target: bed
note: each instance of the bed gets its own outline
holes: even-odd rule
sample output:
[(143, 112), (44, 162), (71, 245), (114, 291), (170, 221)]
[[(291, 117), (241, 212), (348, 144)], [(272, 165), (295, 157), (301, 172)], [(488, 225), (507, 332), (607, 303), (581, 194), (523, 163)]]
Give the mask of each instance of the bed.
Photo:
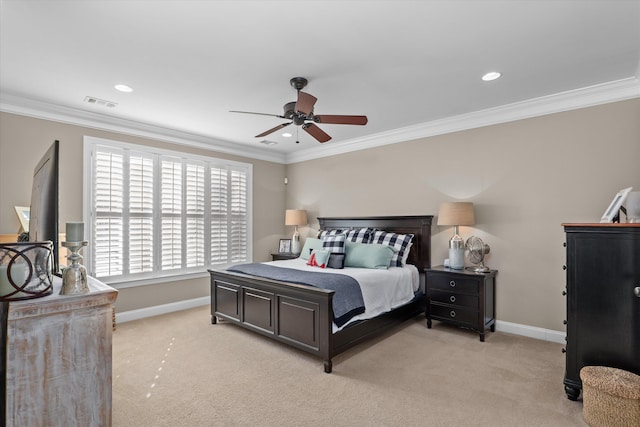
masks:
[[(384, 332), (405, 321), (425, 311), (426, 303), (424, 292), (419, 292), (407, 303), (370, 319), (354, 321), (337, 330), (333, 321), (333, 303), (334, 291), (317, 287), (291, 283), (223, 270), (211, 269), (211, 323), (216, 324), (219, 319), (237, 325), (322, 358), (325, 372), (332, 372), (332, 358), (350, 348)], [(318, 218), (321, 230), (373, 228), (393, 233), (414, 235), (406, 263), (416, 266), (420, 279), (424, 284), (424, 269), (430, 267), (431, 251), (431, 230), (432, 216), (383, 216), (350, 218), (330, 217)]]

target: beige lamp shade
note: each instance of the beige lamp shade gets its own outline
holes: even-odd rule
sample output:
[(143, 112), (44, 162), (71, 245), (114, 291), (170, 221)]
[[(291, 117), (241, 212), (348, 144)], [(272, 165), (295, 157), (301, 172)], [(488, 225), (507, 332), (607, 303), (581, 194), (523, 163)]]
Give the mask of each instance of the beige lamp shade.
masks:
[(475, 224), (474, 207), (472, 202), (446, 202), (441, 204), (439, 209), (437, 225), (446, 226), (469, 226)]
[(308, 223), (306, 210), (302, 210), (288, 209), (285, 214), (285, 225), (304, 225)]

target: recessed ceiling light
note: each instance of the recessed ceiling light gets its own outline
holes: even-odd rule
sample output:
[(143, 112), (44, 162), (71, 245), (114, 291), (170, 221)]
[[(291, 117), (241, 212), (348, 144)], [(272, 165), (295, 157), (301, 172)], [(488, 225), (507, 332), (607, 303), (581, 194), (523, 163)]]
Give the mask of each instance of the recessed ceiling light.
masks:
[(282, 134), (283, 137), (288, 137), (286, 138), (292, 137), (292, 134), (287, 132)]
[(494, 72), (489, 72), (482, 76), (482, 80), (485, 81), (490, 81), (498, 79), (501, 75), (501, 73), (500, 72), (492, 71)]
[(118, 84), (114, 86), (116, 90), (123, 92), (129, 93), (133, 91), (134, 90), (130, 87), (126, 85), (122, 84)]

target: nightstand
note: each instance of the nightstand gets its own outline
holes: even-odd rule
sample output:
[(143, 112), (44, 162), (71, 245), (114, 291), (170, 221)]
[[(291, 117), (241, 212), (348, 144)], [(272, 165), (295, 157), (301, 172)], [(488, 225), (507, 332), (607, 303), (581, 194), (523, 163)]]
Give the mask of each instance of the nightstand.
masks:
[(282, 253), (271, 253), (272, 259), (272, 261), (281, 260), (286, 260), (295, 259), (299, 257), (299, 254), (297, 254), (281, 252)]
[(484, 342), (486, 329), (495, 332), (495, 277), (498, 270), (492, 270), (486, 273), (478, 273), (468, 270), (455, 270), (441, 266), (425, 269), (426, 277), (427, 305), (426, 309), (427, 323), (428, 328), (432, 328), (432, 319), (471, 329), (479, 333), (480, 341)]

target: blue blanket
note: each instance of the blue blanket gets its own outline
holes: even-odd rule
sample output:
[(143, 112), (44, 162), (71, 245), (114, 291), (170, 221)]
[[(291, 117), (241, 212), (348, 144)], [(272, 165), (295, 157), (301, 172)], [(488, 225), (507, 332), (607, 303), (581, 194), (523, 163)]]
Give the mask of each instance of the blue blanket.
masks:
[(335, 291), (333, 302), (334, 321), (340, 328), (353, 317), (365, 311), (364, 302), (359, 283), (352, 277), (342, 274), (312, 272), (280, 267), (258, 263), (242, 264), (230, 267), (226, 270), (270, 279), (292, 283), (307, 285)]

